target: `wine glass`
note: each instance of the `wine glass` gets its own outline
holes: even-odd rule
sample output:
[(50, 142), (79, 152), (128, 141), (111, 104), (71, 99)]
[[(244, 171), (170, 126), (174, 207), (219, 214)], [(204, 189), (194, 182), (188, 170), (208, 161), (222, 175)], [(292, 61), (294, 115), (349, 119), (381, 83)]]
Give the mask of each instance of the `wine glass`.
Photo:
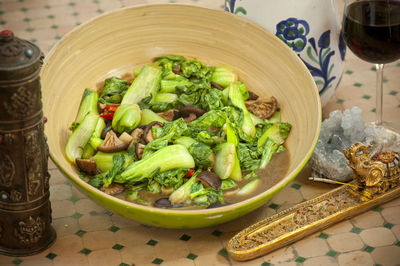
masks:
[(395, 61), (400, 58), (400, 0), (345, 0), (342, 31), (345, 42), (352, 52), (361, 59), (375, 64), (377, 77), (376, 82), (376, 114), (375, 125), (381, 126), (383, 113), (382, 107), (383, 103), (383, 72), (384, 64)]

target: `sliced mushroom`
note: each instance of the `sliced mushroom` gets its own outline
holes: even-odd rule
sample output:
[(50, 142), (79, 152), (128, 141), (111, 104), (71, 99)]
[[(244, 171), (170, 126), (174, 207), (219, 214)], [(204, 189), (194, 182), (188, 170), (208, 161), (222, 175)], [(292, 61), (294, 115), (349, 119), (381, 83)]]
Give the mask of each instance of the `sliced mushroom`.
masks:
[(267, 119), (273, 116), (276, 111), (278, 107), (278, 103), (275, 97), (271, 96), (271, 100), (272, 101), (268, 102), (262, 100), (250, 101), (246, 101), (245, 103), (248, 110), (249, 111), (258, 117), (262, 119)]
[(175, 120), (177, 115), (178, 111), (177, 109), (172, 109), (162, 112), (156, 114), (158, 115), (164, 119), (170, 122), (171, 121)]
[(162, 186), (161, 189), (161, 194), (164, 195), (170, 195), (174, 190), (174, 188), (172, 187), (168, 187), (168, 188), (164, 186)]
[(237, 187), (237, 188), (232, 189), (224, 191), (223, 193), (225, 197), (230, 197), (236, 195), (240, 190), (241, 189)]
[(249, 95), (249, 98), (246, 100), (250, 101), (252, 100), (256, 100), (260, 97), (258, 95), (251, 91), (248, 91)]
[(195, 114), (191, 113), (190, 112), (189, 116), (185, 117), (184, 120), (186, 123), (192, 122), (193, 121), (197, 119), (197, 116)]
[(112, 122), (108, 120), (106, 120), (106, 125), (103, 129), (101, 133), (101, 138), (104, 139), (105, 139), (106, 136), (109, 131), (112, 130)]
[(99, 114), (100, 112), (101, 114), (106, 107), (106, 104), (104, 104), (99, 101), (97, 105), (98, 110)]
[(181, 70), (181, 65), (176, 66), (178, 67), (172, 68), (172, 70), (175, 74), (182, 75), (183, 73)]
[(222, 91), (223, 90), (225, 89), (222, 87), (222, 86), (215, 82), (211, 81), (210, 83), (212, 88), (215, 88)]
[(83, 172), (90, 175), (96, 175), (97, 173), (97, 169), (96, 162), (89, 159), (81, 159), (77, 158), (75, 161), (79, 169)]
[(192, 113), (196, 115), (198, 117), (204, 114), (206, 112), (202, 109), (197, 107), (190, 104), (189, 104), (179, 109), (179, 111), (183, 118), (184, 117), (188, 116)]
[(155, 200), (154, 206), (157, 207), (163, 207), (165, 208), (172, 207), (172, 205), (168, 198), (161, 198), (162, 199), (158, 199), (156, 202)]
[(132, 141), (133, 137), (129, 134), (125, 132), (123, 132), (119, 137), (119, 138), (122, 142), (126, 142), (130, 143)]
[(163, 123), (156, 121), (154, 121), (150, 123), (145, 127), (143, 134), (143, 139), (146, 144), (154, 140), (154, 137), (151, 130), (153, 126), (159, 127), (163, 127)]
[(109, 153), (125, 150), (129, 145), (129, 143), (127, 142), (122, 142), (113, 131), (109, 131), (106, 136), (104, 142), (99, 146), (97, 148), (98, 151)]
[(142, 156), (145, 146), (145, 145), (138, 142), (136, 142), (135, 145), (135, 153), (139, 161), (140, 159), (141, 161)]
[(203, 171), (205, 172), (202, 172), (196, 176), (196, 180), (201, 182), (205, 188), (210, 187), (211, 187), (217, 190), (219, 190), (221, 186), (221, 181), (218, 175), (213, 172), (207, 171)]
[(140, 142), (144, 141), (142, 139), (144, 130), (138, 127), (139, 128), (134, 129), (131, 134), (132, 140), (131, 139), (130, 143), (128, 147), (128, 150), (131, 150), (132, 146), (138, 141), (136, 140), (140, 140)]
[(101, 190), (102, 191), (109, 195), (115, 195), (124, 191), (124, 186), (122, 184), (112, 183), (107, 187), (102, 187)]

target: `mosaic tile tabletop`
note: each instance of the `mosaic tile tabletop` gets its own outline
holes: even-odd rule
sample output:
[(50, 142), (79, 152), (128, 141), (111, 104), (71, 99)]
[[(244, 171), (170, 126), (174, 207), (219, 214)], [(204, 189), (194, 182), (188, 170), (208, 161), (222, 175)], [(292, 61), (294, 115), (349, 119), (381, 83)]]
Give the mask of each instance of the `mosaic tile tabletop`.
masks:
[[(337, 186), (307, 181), (310, 170), (307, 165), (298, 177), (269, 202), (259, 209), (241, 218), (215, 227), (191, 230), (181, 230), (163, 229), (145, 226), (119, 216), (97, 205), (75, 189), (50, 161), (51, 185), (51, 201), (53, 212), (53, 225), (57, 232), (57, 239), (54, 245), (42, 253), (28, 257), (14, 257), (0, 256), (0, 265), (181, 265), (312, 265), (400, 265), (400, 198), (394, 200), (367, 212), (345, 221), (274, 252), (248, 262), (237, 262), (230, 259), (225, 248), (227, 241), (239, 231), (261, 219), (332, 189)], [(10, 29), (18, 36), (36, 43), (41, 49), (46, 54), (61, 37), (76, 26), (104, 12), (126, 6), (156, 3), (184, 3), (217, 9), (223, 9), (223, 0), (184, 0), (180, 1), (126, 0), (0, 0), (0, 29)], [(340, 86), (323, 111), (325, 117), (333, 110), (350, 108), (355, 105), (362, 107), (365, 121), (373, 121), (375, 113), (375, 75), (372, 65), (365, 63), (348, 52), (346, 58), (346, 67)], [(400, 124), (400, 61), (385, 66), (384, 95), (384, 120)]]

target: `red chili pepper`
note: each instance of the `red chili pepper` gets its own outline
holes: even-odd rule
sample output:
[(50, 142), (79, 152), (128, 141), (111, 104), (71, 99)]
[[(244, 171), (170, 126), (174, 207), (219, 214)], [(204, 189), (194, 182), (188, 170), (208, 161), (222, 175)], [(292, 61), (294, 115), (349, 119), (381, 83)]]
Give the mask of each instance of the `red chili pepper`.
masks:
[(194, 169), (190, 169), (185, 175), (184, 177), (187, 178), (189, 178), (193, 176), (196, 171)]
[(114, 112), (110, 112), (112, 113), (101, 114), (100, 117), (107, 119), (112, 120), (114, 115)]
[(119, 106), (120, 105), (107, 105), (104, 110), (107, 111), (115, 112)]

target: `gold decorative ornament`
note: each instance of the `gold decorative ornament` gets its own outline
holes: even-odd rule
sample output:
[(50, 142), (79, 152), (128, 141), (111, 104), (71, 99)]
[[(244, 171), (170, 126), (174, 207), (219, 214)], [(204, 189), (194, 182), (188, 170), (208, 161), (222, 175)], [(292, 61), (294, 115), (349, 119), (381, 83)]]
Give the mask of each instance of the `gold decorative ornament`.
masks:
[(342, 220), (347, 219), (396, 197), (400, 196), (400, 156), (398, 152), (390, 151), (384, 151), (371, 156), (369, 148), (361, 143), (354, 143), (349, 149), (344, 151), (345, 156), (349, 160), (348, 164), (354, 171), (354, 180), (318, 197), (296, 205), (267, 218), (241, 231), (228, 242), (227, 249), (230, 256), (234, 259), (240, 261), (249, 260), (266, 254), (334, 224)]

